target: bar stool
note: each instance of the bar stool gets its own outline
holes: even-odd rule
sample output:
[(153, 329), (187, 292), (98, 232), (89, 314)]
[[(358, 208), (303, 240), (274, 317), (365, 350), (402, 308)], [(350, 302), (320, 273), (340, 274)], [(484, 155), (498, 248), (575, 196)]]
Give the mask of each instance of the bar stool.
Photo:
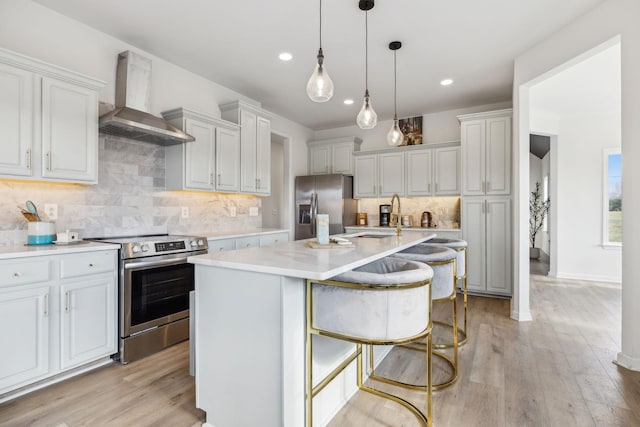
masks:
[[(467, 342), (467, 319), (468, 305), (467, 282), (467, 275), (466, 271), (467, 259), (467, 244), (466, 240), (445, 238), (434, 238), (426, 242), (421, 244), (426, 245), (435, 245), (444, 246), (457, 251), (456, 282), (462, 281), (463, 305), (464, 310), (463, 327), (458, 329), (459, 338), (458, 345), (461, 346)], [(434, 347), (439, 348), (449, 348), (453, 346), (452, 342), (445, 344), (434, 344)]]
[[(306, 359), (307, 382), (306, 387), (306, 426), (311, 427), (313, 422), (313, 398), (354, 360), (357, 360), (357, 384), (359, 389), (396, 402), (410, 410), (422, 424), (430, 427), (432, 423), (431, 364), (431, 280), (434, 272), (428, 265), (394, 257), (387, 257), (333, 277), (328, 280), (307, 280), (306, 295), (307, 300)], [(426, 415), (411, 403), (399, 397), (363, 384), (362, 345), (393, 345), (421, 341), (426, 338), (427, 384), (424, 388), (427, 392)], [(312, 367), (313, 346), (312, 335), (319, 335), (355, 343), (357, 347), (353, 353), (314, 387)]]
[[(432, 385), (433, 390), (438, 390), (450, 386), (458, 379), (458, 336), (456, 290), (456, 267), (457, 253), (453, 250), (443, 246), (418, 244), (394, 255), (400, 258), (426, 263), (433, 269), (434, 273), (432, 281), (432, 303), (451, 303), (453, 324), (451, 325), (433, 320), (433, 322), (451, 327), (452, 335), (453, 361), (449, 356), (442, 352), (433, 351), (433, 355), (445, 361), (451, 368), (452, 372), (450, 377), (441, 383)], [(424, 344), (412, 344), (404, 346), (416, 350), (425, 350)]]

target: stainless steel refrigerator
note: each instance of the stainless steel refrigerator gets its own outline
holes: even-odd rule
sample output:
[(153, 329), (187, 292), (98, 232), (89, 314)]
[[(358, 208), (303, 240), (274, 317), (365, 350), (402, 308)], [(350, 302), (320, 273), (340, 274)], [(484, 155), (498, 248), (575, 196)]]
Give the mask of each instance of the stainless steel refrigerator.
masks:
[(295, 180), (295, 199), (296, 217), (295, 240), (316, 237), (316, 223), (315, 219), (317, 214), (329, 214), (329, 234), (338, 234), (344, 232), (344, 227), (356, 224), (357, 201), (353, 197), (353, 177), (348, 175), (336, 174), (321, 175), (297, 176)]

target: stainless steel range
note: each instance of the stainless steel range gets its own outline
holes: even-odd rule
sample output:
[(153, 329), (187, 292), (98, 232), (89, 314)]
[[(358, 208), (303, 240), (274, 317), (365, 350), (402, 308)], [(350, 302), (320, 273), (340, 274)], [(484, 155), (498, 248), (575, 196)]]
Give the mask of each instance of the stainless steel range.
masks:
[(116, 359), (125, 364), (153, 353), (189, 338), (189, 292), (194, 290), (194, 266), (186, 261), (189, 256), (207, 253), (208, 243), (205, 237), (169, 235), (149, 235), (141, 236), (88, 239), (121, 245), (119, 271), (119, 352)]

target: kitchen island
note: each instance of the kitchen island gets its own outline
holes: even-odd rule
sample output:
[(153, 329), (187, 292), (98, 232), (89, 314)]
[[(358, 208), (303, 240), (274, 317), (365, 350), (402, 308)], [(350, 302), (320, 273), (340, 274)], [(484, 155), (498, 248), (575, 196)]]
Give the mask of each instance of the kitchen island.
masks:
[[(310, 249), (304, 241), (284, 242), (269, 247), (255, 248), (190, 257), (189, 262), (195, 264), (195, 290), (196, 405), (207, 413), (207, 426), (223, 427), (244, 426), (283, 426), (298, 427), (304, 425), (305, 280), (323, 280), (374, 261), (435, 237), (433, 233), (405, 233), (398, 235), (366, 232), (370, 237), (343, 235), (353, 241), (354, 247), (330, 249)], [(355, 390), (355, 384), (339, 383), (345, 379), (336, 378), (336, 388), (327, 387), (318, 397), (314, 412), (315, 425), (323, 425), (341, 407)], [(351, 344), (320, 337), (318, 344), (314, 339), (314, 370), (328, 371), (351, 350)]]

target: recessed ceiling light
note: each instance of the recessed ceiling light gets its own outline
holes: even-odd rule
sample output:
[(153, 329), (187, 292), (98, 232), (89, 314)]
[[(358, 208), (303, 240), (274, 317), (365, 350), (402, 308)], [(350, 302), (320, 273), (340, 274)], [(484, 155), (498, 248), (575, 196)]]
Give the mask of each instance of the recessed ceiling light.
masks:
[(354, 102), (354, 100), (352, 99), (346, 99), (342, 102), (346, 105), (352, 105)]
[(283, 61), (290, 61), (292, 58), (292, 54), (287, 52), (284, 52), (279, 54), (279, 59)]
[(441, 85), (446, 86), (450, 85), (454, 82), (453, 81), (452, 79), (445, 79), (440, 82)]

